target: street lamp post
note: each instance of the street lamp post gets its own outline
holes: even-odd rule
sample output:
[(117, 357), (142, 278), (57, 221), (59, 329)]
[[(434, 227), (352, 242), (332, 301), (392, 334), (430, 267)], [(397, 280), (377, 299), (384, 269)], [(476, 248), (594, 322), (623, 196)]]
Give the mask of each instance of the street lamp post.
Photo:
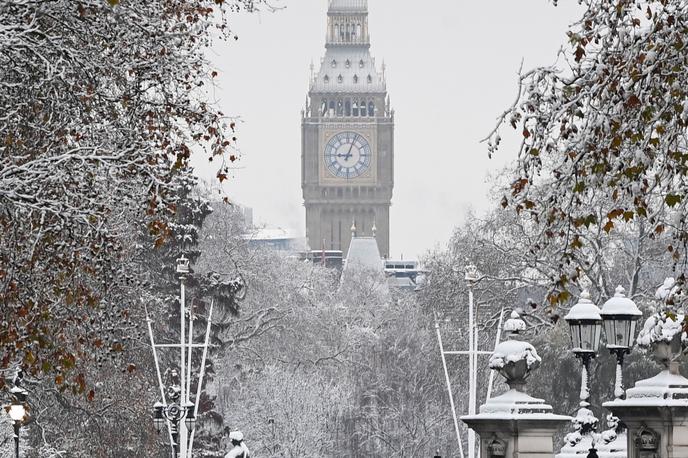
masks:
[[(180, 343), (155, 343), (153, 331), (153, 321), (146, 310), (147, 325), (155, 366), (161, 400), (154, 405), (153, 416), (155, 424), (160, 428), (167, 422), (171, 446), (175, 457), (188, 458), (192, 456), (194, 437), (193, 427), (197, 418), (206, 367), (210, 338), (214, 304), (215, 300), (211, 299), (206, 318), (206, 329), (203, 343), (194, 342), (197, 332), (194, 332), (194, 322), (197, 318), (193, 312), (193, 307), (186, 307), (186, 280), (191, 275), (190, 260), (183, 255), (176, 260), (176, 272), (180, 281), (179, 311), (180, 319)], [(175, 371), (177, 378), (174, 386), (167, 387), (163, 380), (158, 351), (165, 349), (179, 350), (179, 371)], [(240, 301), (246, 297), (247, 285), (240, 275), (228, 283), (228, 288), (233, 300)], [(192, 358), (194, 351), (202, 350), (199, 369), (195, 372)], [(195, 396), (192, 397), (192, 380), (196, 378)]]
[(176, 395), (171, 395), (169, 399), (173, 402), (169, 404), (164, 404), (161, 402), (155, 402), (153, 410), (153, 421), (159, 433), (166, 421), (170, 422), (173, 440), (175, 458), (177, 457), (180, 451), (180, 434), (181, 422), (184, 421), (188, 431), (192, 431), (196, 420), (194, 411), (195, 407), (191, 402), (179, 403), (179, 392), (175, 391)]
[(27, 395), (27, 391), (20, 385), (23, 378), (22, 372), (20, 369), (15, 376), (13, 381), (14, 385), (10, 390), (10, 393), (12, 397), (12, 403), (5, 408), (13, 422), (15, 449), (15, 457), (19, 458), (19, 442), (20, 428), (28, 419), (28, 413), (29, 409), (26, 401)]
[(271, 427), (271, 443), (272, 441), (271, 450), (271, 454), (273, 455), (275, 454), (277, 450), (276, 435), (275, 427), (276, 427), (274, 418), (270, 417), (271, 418), (268, 418), (267, 422)]
[[(478, 270), (474, 265), (470, 264), (465, 267), (465, 280), (468, 288), (469, 298), (469, 316), (468, 320), (469, 336), (469, 415), (475, 415), (477, 408), (477, 359), (478, 337), (477, 327), (475, 321), (475, 314), (473, 288), (479, 279)], [(468, 458), (474, 458), (476, 455), (476, 437), (474, 429), (469, 429), (468, 434)]]
[(580, 406), (589, 406), (589, 379), (590, 363), (596, 356), (601, 338), (602, 324), (602, 319), (599, 308), (591, 302), (590, 295), (587, 291), (583, 291), (577, 304), (573, 306), (565, 318), (570, 327), (572, 343), (572, 351), (577, 358), (581, 359), (583, 367), (582, 375), (581, 398)]
[(624, 288), (618, 285), (614, 296), (605, 303), (600, 314), (603, 320), (605, 335), (607, 343), (606, 345), (610, 352), (616, 356), (616, 374), (614, 395), (616, 399), (620, 399), (624, 397), (623, 379), (622, 370), (624, 355), (630, 352), (634, 339), (637, 322), (642, 315), (635, 303), (624, 295)]
[[(603, 320), (600, 314), (600, 310), (590, 299), (589, 291), (583, 291), (577, 304), (573, 306), (565, 318), (570, 328), (572, 343), (572, 350), (575, 356), (581, 360), (582, 364), (581, 385), (579, 410), (574, 421), (579, 423), (581, 428), (580, 432), (582, 436), (592, 436), (596, 430), (598, 420), (589, 408), (590, 391), (589, 387), (590, 375), (590, 363), (596, 356), (601, 339), (602, 325)], [(590, 437), (589, 443), (593, 443), (592, 437)]]

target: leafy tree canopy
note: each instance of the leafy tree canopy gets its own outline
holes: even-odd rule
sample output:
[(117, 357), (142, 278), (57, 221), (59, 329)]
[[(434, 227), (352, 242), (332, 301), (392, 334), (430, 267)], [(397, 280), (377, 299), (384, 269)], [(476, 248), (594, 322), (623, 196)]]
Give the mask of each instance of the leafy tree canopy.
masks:
[(489, 153), (493, 154), (500, 144), (500, 129), (507, 124), (522, 134), (514, 181), (501, 203), (524, 215), (543, 230), (540, 247), (555, 247), (559, 273), (554, 279), (559, 291), (549, 297), (554, 305), (568, 299), (569, 285), (583, 277), (582, 267), (587, 261), (581, 253), (586, 245), (586, 231), (598, 227), (608, 234), (630, 222), (642, 221), (650, 237), (661, 238), (679, 270), (685, 265), (688, 231), (685, 214), (688, 203), (688, 151), (686, 143), (686, 127), (688, 123), (688, 77), (685, 71), (688, 55), (685, 39), (688, 28), (688, 2), (679, 0), (640, 1), (618, 0), (585, 0), (585, 15), (567, 31), (568, 47), (561, 50), (556, 65), (532, 69), (520, 75), (517, 101), (499, 117), (497, 128), (487, 137)]

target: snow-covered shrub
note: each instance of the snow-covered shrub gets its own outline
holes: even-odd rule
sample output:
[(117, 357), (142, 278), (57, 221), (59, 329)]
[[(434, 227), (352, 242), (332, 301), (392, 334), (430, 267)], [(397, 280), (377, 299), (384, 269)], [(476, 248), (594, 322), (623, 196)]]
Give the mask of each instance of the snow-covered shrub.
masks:
[(688, 341), (688, 335), (685, 330), (687, 322), (685, 315), (666, 311), (654, 314), (647, 319), (637, 338), (637, 343), (640, 347), (649, 348), (655, 343), (660, 342), (671, 343), (679, 334), (682, 343), (685, 345)]
[(518, 361), (525, 360), (529, 371), (536, 368), (541, 364), (541, 359), (538, 355), (536, 350), (530, 343), (513, 340), (500, 343), (495, 349), (489, 360), (489, 368), (498, 370), (503, 368), (509, 363), (517, 363)]

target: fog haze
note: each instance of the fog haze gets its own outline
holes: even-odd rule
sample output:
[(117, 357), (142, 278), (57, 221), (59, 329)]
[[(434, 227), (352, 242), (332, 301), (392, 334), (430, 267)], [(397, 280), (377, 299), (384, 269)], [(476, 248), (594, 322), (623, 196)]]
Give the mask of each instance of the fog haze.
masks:
[[(390, 223), (391, 257), (417, 257), (435, 245), (447, 243), (454, 227), (462, 223), (468, 209), (483, 211), (496, 204), (488, 201), (486, 176), (515, 158), (516, 134), (505, 136), (502, 149), (492, 161), (487, 156), (486, 145), (478, 142), (493, 129), (496, 117), (515, 99), (517, 72), (523, 59), (524, 68), (554, 63), (557, 50), (566, 42), (565, 27), (575, 20), (580, 10), (576, 2), (562, 2), (557, 8), (545, 1), (453, 1), (369, 0), (371, 51), (379, 68), (386, 63), (387, 88), (395, 113), (395, 184)], [(254, 209), (254, 222), (289, 228), (304, 235), (305, 214), (301, 192), (301, 112), (307, 95), (311, 61), (317, 70), (324, 52), (327, 0), (284, 0), (277, 4), (287, 7), (277, 12), (229, 16), (238, 41), (216, 43), (209, 56), (220, 72), (214, 94), (225, 114), (240, 117), (237, 135), (242, 158), (223, 187), (231, 200)], [(200, 176), (210, 178), (217, 171), (214, 164), (195, 163)]]

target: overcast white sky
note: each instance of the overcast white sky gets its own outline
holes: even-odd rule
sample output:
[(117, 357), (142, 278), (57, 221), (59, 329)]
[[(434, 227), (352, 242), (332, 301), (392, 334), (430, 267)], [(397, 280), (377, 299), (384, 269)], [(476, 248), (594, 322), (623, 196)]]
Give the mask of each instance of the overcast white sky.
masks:
[[(446, 244), (455, 226), (461, 224), (469, 207), (482, 212), (492, 205), (487, 198), (486, 175), (516, 157), (508, 136), (496, 158), (488, 160), (485, 145), (478, 142), (494, 127), (495, 117), (513, 101), (516, 93), (516, 74), (523, 58), (525, 68), (553, 63), (557, 49), (565, 42), (565, 28), (581, 14), (577, 1), (563, 0), (557, 8), (545, 0), (369, 0), (371, 41), (371, 52), (380, 67), (384, 59), (387, 67), (387, 87), (395, 111), (395, 184), (391, 216), (391, 256), (416, 257), (438, 244)], [(220, 73), (215, 94), (225, 114), (240, 116), (238, 135), (243, 158), (224, 188), (232, 200), (253, 208), (255, 221), (304, 233), (305, 217), (300, 184), (300, 113), (306, 98), (311, 60), (317, 67), (324, 52), (327, 0), (280, 0), (287, 8), (276, 13), (234, 15), (231, 24), (240, 39), (235, 42), (217, 42), (210, 56)], [(204, 163), (196, 165), (200, 176), (213, 176), (216, 170)]]

